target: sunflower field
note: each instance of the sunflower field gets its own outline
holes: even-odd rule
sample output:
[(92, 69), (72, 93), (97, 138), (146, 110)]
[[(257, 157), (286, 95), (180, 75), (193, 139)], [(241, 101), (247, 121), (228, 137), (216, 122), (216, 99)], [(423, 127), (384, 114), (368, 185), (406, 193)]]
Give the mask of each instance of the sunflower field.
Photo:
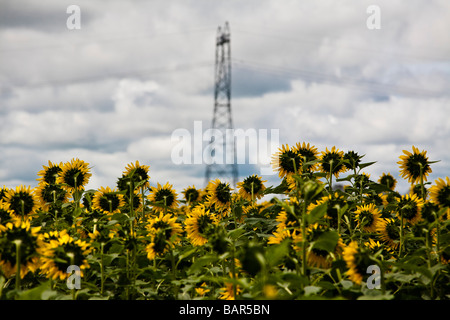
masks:
[(37, 187), (21, 186), (0, 189), (0, 300), (28, 299), (47, 300), (77, 299), (130, 300), (217, 300), (221, 299), (262, 300), (326, 299), (445, 300), (450, 298), (450, 177), (426, 182), (435, 162), (428, 159), (426, 152), (413, 147), (399, 156), (399, 179), (405, 179), (412, 185), (409, 194), (400, 194), (396, 189), (397, 179), (388, 172), (374, 180), (363, 170), (375, 162), (362, 162), (363, 157), (354, 151), (342, 151), (335, 147), (320, 152), (308, 143), (298, 143), (294, 146), (283, 145), (272, 157), (273, 168), (279, 176), (280, 185), (270, 186), (257, 174), (245, 178), (234, 187), (218, 179), (210, 181), (205, 190), (190, 186), (177, 192), (168, 181), (150, 184), (150, 166), (137, 162), (126, 165), (115, 186), (103, 186), (94, 191), (84, 189), (92, 174), (88, 163), (76, 158), (60, 164), (49, 161), (37, 175)]

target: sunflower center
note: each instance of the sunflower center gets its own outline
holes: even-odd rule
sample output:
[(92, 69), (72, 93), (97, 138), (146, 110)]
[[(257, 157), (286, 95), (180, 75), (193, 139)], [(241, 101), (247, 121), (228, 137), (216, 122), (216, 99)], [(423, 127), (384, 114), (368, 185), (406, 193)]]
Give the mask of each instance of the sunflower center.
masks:
[(68, 243), (61, 247), (55, 248), (53, 257), (52, 259), (54, 263), (56, 268), (60, 271), (66, 272), (68, 265), (72, 265), (72, 264), (80, 266), (83, 264), (84, 256), (80, 247), (72, 243)]
[(171, 190), (167, 189), (161, 189), (156, 192), (155, 197), (156, 202), (160, 202), (164, 204), (169, 207), (174, 203), (175, 199), (175, 198)]
[(8, 232), (5, 238), (6, 241), (0, 243), (3, 248), (1, 254), (1, 260), (10, 262), (12, 266), (16, 264), (16, 248), (15, 241), (20, 239), (20, 264), (25, 264), (35, 255), (37, 247), (36, 239), (29, 234), (26, 230), (21, 228), (22, 229), (15, 229)]
[(167, 240), (168, 239), (171, 237), (172, 232), (171, 227), (167, 222), (161, 220), (156, 222), (152, 225), (153, 228), (158, 230), (160, 234), (162, 232)]
[(66, 198), (65, 197), (66, 192), (62, 189), (60, 188), (56, 185), (46, 185), (42, 192), (42, 197), (45, 202), (50, 203), (48, 202), (53, 202), (58, 200), (62, 201)]
[(282, 169), (288, 173), (295, 173), (297, 169), (298, 171), (300, 168), (301, 163), (301, 159), (300, 155), (295, 152), (291, 150), (288, 150), (284, 152), (279, 156), (279, 164)]
[(388, 223), (386, 226), (386, 233), (391, 240), (399, 240), (399, 231), (395, 224), (393, 223)]
[(422, 154), (419, 154), (415, 153), (410, 156), (406, 163), (406, 168), (412, 178), (416, 179), (420, 177), (420, 174), (424, 175), (426, 173), (430, 170), (430, 167), (428, 163), (428, 159)]
[(185, 199), (190, 202), (195, 201), (197, 201), (199, 194), (198, 190), (194, 189), (195, 188), (191, 188), (187, 190), (186, 189), (185, 195)]
[(117, 195), (111, 194), (105, 194), (99, 199), (100, 206), (104, 211), (113, 212), (119, 207), (120, 203), (120, 201)]
[(134, 182), (139, 183), (139, 182), (148, 180), (149, 177), (146, 170), (144, 168), (138, 167), (134, 169), (134, 170), (132, 173), (132, 178)]
[(391, 187), (395, 184), (395, 181), (393, 177), (389, 175), (386, 175), (381, 177), (380, 184), (382, 184), (386, 186)]
[(400, 206), (400, 210), (403, 215), (404, 218), (408, 220), (410, 220), (417, 216), (417, 215), (419, 211), (417, 205), (413, 202), (409, 201), (404, 204), (402, 203), (398, 206)]
[(328, 251), (322, 249), (312, 248), (311, 251), (316, 255), (322, 257), (327, 257), (329, 253), (328, 252)]
[(448, 185), (445, 186), (439, 190), (438, 194), (437, 199), (439, 203), (440, 204), (445, 207), (450, 207), (450, 186)]
[(353, 169), (357, 168), (360, 162), (360, 158), (358, 154), (357, 153), (353, 151), (350, 151), (345, 154), (344, 155), (344, 160), (348, 160), (350, 162), (348, 163), (344, 163), (344, 166), (348, 168), (349, 169)]
[(198, 232), (202, 235), (208, 235), (211, 229), (212, 219), (207, 215), (202, 215), (198, 218), (197, 222), (198, 226)]
[(64, 175), (64, 182), (68, 185), (73, 188), (78, 188), (83, 185), (84, 180), (85, 178), (85, 174), (77, 168), (73, 168), (68, 170), (67, 171)]
[(261, 180), (254, 176), (247, 177), (244, 181), (243, 187), (246, 192), (250, 194), (253, 192), (255, 194), (256, 194), (261, 191), (262, 187), (262, 183)]
[(365, 210), (364, 210), (360, 212), (359, 216), (359, 220), (362, 225), (366, 225), (371, 226), (374, 220), (374, 218), (372, 212)]
[(10, 209), (12, 209), (16, 214), (21, 215), (27, 215), (31, 213), (35, 205), (33, 197), (28, 193), (26, 192), (17, 192), (12, 198), (10, 202)]
[(48, 168), (44, 175), (44, 181), (50, 184), (54, 184), (56, 183), (56, 179), (58, 175), (62, 170), (59, 166), (53, 166), (55, 167)]
[(329, 152), (323, 156), (322, 163), (322, 167), (323, 171), (329, 173), (330, 171), (332, 175), (333, 174), (340, 172), (344, 166), (342, 162), (341, 163), (342, 157), (338, 154), (333, 152)]
[(166, 238), (167, 240), (166, 234), (163, 232), (159, 232), (154, 236), (153, 243), (154, 243), (153, 250), (158, 253), (163, 253), (167, 245)]
[(231, 199), (230, 188), (228, 184), (222, 182), (218, 184), (216, 189), (215, 194), (218, 200), (222, 203), (228, 203)]

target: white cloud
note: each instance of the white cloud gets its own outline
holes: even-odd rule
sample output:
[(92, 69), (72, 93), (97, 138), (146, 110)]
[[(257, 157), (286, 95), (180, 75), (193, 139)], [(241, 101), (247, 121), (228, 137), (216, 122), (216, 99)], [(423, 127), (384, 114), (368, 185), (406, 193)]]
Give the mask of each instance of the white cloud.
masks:
[[(450, 125), (447, 109), (449, 98), (450, 65), (447, 60), (450, 44), (446, 39), (449, 25), (450, 5), (444, 1), (410, 0), (407, 6), (389, 1), (316, 1), (312, 2), (248, 1), (198, 1), (143, 1), (79, 2), (82, 11), (82, 29), (70, 32), (65, 26), (65, 3), (49, 2), (39, 7), (11, 3), (8, 8), (9, 16), (0, 21), (0, 105), (1, 184), (33, 183), (36, 174), (47, 161), (67, 161), (76, 156), (94, 165), (90, 187), (113, 185), (127, 164), (138, 160), (151, 166), (151, 179), (163, 183), (168, 180), (179, 188), (194, 184), (203, 185), (204, 165), (177, 166), (171, 160), (171, 134), (175, 129), (184, 128), (192, 132), (194, 121), (201, 121), (205, 130), (210, 126), (213, 113), (214, 47), (217, 26), (228, 20), (231, 27), (233, 67), (232, 111), (235, 128), (280, 129), (280, 143), (310, 142), (322, 150), (332, 146), (366, 155), (365, 161), (379, 161), (367, 169), (375, 176), (387, 171), (398, 172), (398, 156), (413, 145), (427, 150), (432, 160), (443, 160), (434, 165), (433, 175), (448, 175), (449, 157), (447, 153)], [(381, 30), (368, 30), (366, 7), (377, 3), (381, 9)], [(275, 176), (268, 179), (273, 183), (277, 181)]]

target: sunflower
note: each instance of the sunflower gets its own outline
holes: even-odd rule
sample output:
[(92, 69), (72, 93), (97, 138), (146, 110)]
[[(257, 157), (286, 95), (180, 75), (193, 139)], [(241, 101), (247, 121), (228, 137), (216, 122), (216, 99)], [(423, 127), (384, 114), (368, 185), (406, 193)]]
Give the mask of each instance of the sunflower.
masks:
[(9, 189), (9, 188), (6, 187), (6, 186), (2, 186), (4, 187), (0, 188), (0, 201), (1, 201), (4, 200), (2, 201), (6, 200), (6, 195)]
[[(297, 236), (299, 232), (299, 229), (294, 229), (294, 230), (283, 228), (278, 228), (274, 231), (273, 231), (272, 235), (268, 237), (268, 244), (279, 244), (283, 242), (284, 240), (289, 239), (299, 239), (295, 236)], [(294, 248), (298, 249), (300, 248), (296, 247)], [(301, 240), (297, 241), (296, 242), (300, 242)], [(294, 244), (295, 247), (295, 242)]]
[(318, 157), (319, 153), (316, 147), (311, 145), (308, 143), (303, 142), (302, 144), (298, 143), (295, 145), (294, 149), (296, 153), (300, 155), (303, 164), (303, 168), (305, 172), (311, 172), (316, 170), (317, 164), (313, 163), (306, 166), (305, 165), (306, 163), (311, 162), (318, 160)]
[(278, 222), (277, 226), (277, 230), (292, 229), (300, 228), (301, 226), (299, 222), (299, 221), (295, 215), (283, 209), (277, 214), (276, 221), (277, 222)]
[(383, 193), (376, 194), (374, 193), (370, 193), (365, 197), (363, 198), (363, 202), (367, 204), (373, 203), (374, 204), (378, 207), (383, 206), (381, 207), (385, 207), (389, 204), (388, 199), (388, 195)]
[(447, 208), (447, 215), (450, 220), (450, 178), (448, 177), (447, 176), (445, 180), (441, 178), (435, 180), (435, 185), (433, 185), (430, 189), (430, 197), (433, 202), (434, 203), (438, 205), (442, 208)]
[[(332, 253), (326, 250), (317, 248), (313, 246), (307, 249), (307, 262), (309, 266), (320, 268), (330, 268), (333, 260), (333, 256), (342, 252), (343, 243), (341, 239), (339, 239)], [(314, 243), (322, 234), (328, 230), (327, 226), (316, 223), (309, 226), (306, 231), (308, 239), (310, 243)], [(301, 235), (300, 240), (301, 242)]]
[[(18, 218), (13, 218), (10, 222), (0, 225), (0, 269), (4, 275), (8, 278), (16, 272), (17, 268), (16, 264), (18, 259), (20, 264), (20, 277), (23, 278), (29, 272), (35, 272), (39, 266), (39, 250), (42, 245), (42, 235), (38, 233), (42, 227), (30, 227), (30, 220), (22, 220)], [(17, 252), (19, 252), (19, 257), (17, 257)]]
[(151, 243), (147, 245), (146, 250), (148, 259), (153, 260), (156, 256), (160, 256), (164, 254), (171, 247), (175, 244), (180, 241), (180, 236), (182, 232), (182, 228), (181, 224), (176, 222), (177, 218), (172, 216), (171, 214), (165, 214), (165, 215), (161, 212), (159, 216), (152, 218), (146, 226), (147, 231), (148, 231), (151, 238)]
[(383, 173), (379, 179), (378, 182), (386, 187), (391, 190), (395, 190), (395, 188), (397, 184), (397, 180), (389, 173)]
[(339, 174), (348, 170), (344, 164), (344, 152), (337, 149), (333, 146), (330, 151), (326, 147), (326, 151), (322, 151), (320, 159), (320, 168), (321, 172), (326, 173), (328, 178), (330, 175), (330, 173), (337, 178)]
[(89, 171), (90, 168), (88, 166), (89, 164), (77, 158), (66, 163), (62, 166), (62, 170), (56, 179), (56, 184), (61, 184), (63, 188), (70, 192), (75, 191), (81, 191), (88, 182), (91, 175)]
[(360, 173), (362, 174), (357, 174), (354, 178), (355, 182), (355, 186), (359, 189), (366, 189), (368, 188), (371, 181), (370, 178), (370, 174), (364, 173)]
[(185, 229), (187, 233), (187, 237), (190, 242), (195, 246), (201, 246), (208, 242), (208, 239), (212, 234), (219, 223), (219, 219), (215, 214), (208, 210), (206, 210), (204, 205), (199, 204), (192, 209), (187, 215), (187, 219), (185, 221)]
[(48, 161), (48, 166), (43, 165), (43, 170), (39, 171), (38, 174), (39, 178), (35, 180), (39, 181), (39, 186), (43, 183), (49, 184), (51, 185), (56, 184), (56, 181), (59, 174), (62, 170), (62, 162), (58, 163), (60, 164), (55, 164), (50, 161)]
[(87, 258), (92, 249), (87, 242), (80, 240), (75, 240), (64, 230), (51, 235), (47, 235), (44, 237), (51, 239), (41, 250), (41, 261), (42, 259), (41, 271), (46, 277), (55, 280), (59, 279), (62, 280), (69, 278), (69, 273), (67, 273), (67, 268), (71, 265), (77, 265), (80, 269), (80, 276), (84, 276), (82, 271), (90, 267)]
[(201, 297), (205, 295), (206, 293), (210, 292), (210, 289), (207, 288), (207, 285), (204, 281), (200, 286), (195, 288), (195, 291), (197, 296), (201, 296)]
[(19, 217), (26, 219), (32, 217), (35, 213), (39, 206), (39, 200), (34, 190), (30, 186), (26, 187), (22, 185), (13, 189), (9, 189), (5, 196), (5, 202), (9, 204), (9, 208), (12, 212), (14, 216)]
[(295, 148), (290, 148), (287, 144), (278, 149), (280, 150), (272, 156), (272, 165), (274, 170), (278, 171), (279, 177), (283, 178), (296, 173), (300, 173), (302, 168), (302, 158)]
[(450, 246), (446, 246), (441, 252), (441, 263), (444, 265), (450, 265)]
[(136, 187), (139, 183), (141, 187), (145, 188), (149, 188), (149, 181), (150, 177), (148, 173), (150, 166), (146, 165), (141, 165), (138, 160), (134, 163), (127, 164), (125, 172), (124, 170), (121, 178), (119, 180), (118, 185), (120, 185), (119, 190), (128, 190), (132, 189)]
[(391, 218), (383, 218), (379, 220), (376, 230), (379, 235), (380, 239), (393, 249), (397, 249), (399, 245), (400, 239), (400, 228), (397, 221)]
[(172, 185), (167, 182), (163, 187), (158, 182), (156, 187), (151, 187), (151, 191), (148, 196), (148, 200), (152, 202), (153, 207), (156, 211), (163, 212), (166, 208), (171, 209), (177, 209), (179, 202), (177, 199), (177, 193), (172, 189)]
[(343, 254), (343, 258), (346, 263), (348, 269), (347, 274), (350, 280), (357, 284), (361, 284), (363, 280), (367, 280), (368, 276), (367, 272), (367, 268), (371, 265), (376, 265), (376, 261), (370, 257), (370, 254), (368, 250), (364, 248), (358, 247), (358, 243), (356, 241), (352, 241), (349, 245), (344, 247)]
[(245, 217), (259, 217), (261, 212), (261, 206), (254, 203), (253, 204), (247, 205), (243, 207), (242, 212), (242, 216)]
[(421, 174), (425, 182), (427, 179), (427, 175), (432, 172), (428, 158), (426, 155), (427, 151), (419, 151), (419, 149), (412, 145), (413, 153), (406, 150), (403, 150), (404, 155), (400, 156), (401, 161), (396, 162), (400, 165), (400, 175), (411, 183), (415, 183), (420, 182)]
[(9, 209), (9, 204), (5, 202), (1, 201), (0, 202), (0, 224), (5, 224), (13, 219), (13, 211)]
[(372, 203), (361, 206), (357, 206), (357, 210), (355, 212), (355, 219), (357, 223), (358, 227), (362, 228), (365, 232), (376, 232), (376, 227), (381, 218), (381, 211), (377, 208), (375, 204)]
[(422, 219), (429, 223), (431, 223), (435, 221), (437, 214), (439, 211), (439, 205), (436, 203), (432, 201), (426, 200), (421, 210)]
[[(235, 291), (237, 296), (241, 294), (242, 292), (242, 290), (240, 286), (236, 284), (237, 285), (233, 285), (233, 284), (234, 283), (225, 281), (224, 285), (225, 286), (220, 289), (220, 294), (219, 299), (224, 300), (235, 300)], [(230, 277), (232, 277), (231, 275), (230, 273)]]
[(257, 175), (251, 175), (243, 180), (243, 181), (238, 183), (237, 185), (239, 189), (239, 195), (243, 198), (249, 201), (251, 201), (259, 199), (264, 196), (264, 191), (266, 188), (263, 183), (268, 181), (263, 181), (262, 178)]
[(207, 203), (211, 206), (214, 205), (217, 210), (226, 210), (230, 207), (231, 203), (232, 197), (231, 193), (232, 189), (228, 183), (222, 182), (218, 179), (210, 181), (207, 187), (208, 199)]
[(396, 259), (393, 251), (392, 248), (370, 238), (369, 239), (368, 241), (364, 243), (364, 246), (368, 248), (370, 252), (374, 254), (380, 252), (381, 250), (381, 254), (384, 258), (384, 260), (392, 259)]
[(353, 151), (348, 151), (343, 155), (344, 165), (348, 170), (354, 170), (359, 167), (360, 161), (363, 157), (364, 156), (359, 156), (358, 153), (357, 153)]
[(399, 200), (397, 204), (397, 214), (400, 218), (402, 216), (406, 221), (413, 225), (417, 223), (421, 218), (421, 210), (424, 204), (423, 200), (415, 194), (411, 195), (407, 194), (407, 195), (402, 196)]
[(327, 205), (326, 213), (324, 217), (329, 224), (332, 228), (336, 228), (338, 224), (338, 214), (341, 208), (342, 208), (346, 205), (346, 201), (345, 197), (337, 192), (323, 197), (315, 202), (310, 204), (307, 209), (308, 213), (318, 206), (323, 204)]
[(58, 202), (63, 203), (67, 203), (69, 199), (70, 193), (62, 188), (60, 185), (54, 184), (50, 184), (44, 181), (39, 183), (39, 185), (36, 189), (36, 194), (40, 202), (40, 206), (41, 206), (43, 210), (48, 210), (50, 206), (50, 202), (54, 204)]
[(188, 205), (195, 203), (201, 200), (201, 190), (197, 189), (194, 185), (186, 188), (182, 191), (182, 193), (184, 196), (185, 200)]
[(110, 187), (105, 187), (107, 188), (100, 187), (95, 193), (93, 197), (92, 204), (92, 208), (101, 212), (105, 214), (112, 214), (120, 212), (120, 208), (125, 205), (124, 194), (117, 193), (115, 189), (111, 190)]

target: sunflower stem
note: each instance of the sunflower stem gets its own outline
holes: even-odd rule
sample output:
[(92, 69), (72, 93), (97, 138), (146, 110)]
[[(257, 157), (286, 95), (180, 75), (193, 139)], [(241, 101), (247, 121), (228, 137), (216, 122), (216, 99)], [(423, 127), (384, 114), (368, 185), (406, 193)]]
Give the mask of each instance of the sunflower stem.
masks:
[(144, 188), (145, 187), (141, 186), (142, 200), (142, 219), (146, 218), (145, 217), (145, 193)]
[[(129, 249), (127, 249), (126, 252), (126, 271), (127, 279), (130, 279), (130, 268), (129, 264), (130, 260), (129, 253)], [(125, 288), (125, 292), (126, 300), (129, 300), (129, 284), (127, 284)]]
[(21, 276), (20, 275), (20, 263), (21, 259), (20, 258), (20, 253), (21, 255), (20, 249), (22, 242), (20, 239), (18, 239), (14, 241), (16, 248), (16, 279), (15, 288), (17, 292), (20, 291)]
[(404, 236), (403, 231), (404, 233), (403, 216), (403, 211), (404, 210), (400, 209), (400, 236), (399, 253), (399, 257), (401, 257), (403, 246)]
[(424, 182), (423, 171), (423, 167), (422, 163), (419, 163), (420, 174), (420, 178), (421, 190), (422, 198), (425, 202), (425, 191)]
[(332, 180), (333, 166), (333, 160), (331, 160), (329, 164), (330, 164), (330, 172), (329, 185), (330, 193), (333, 194), (332, 184)]
[(251, 204), (253, 205), (255, 200), (254, 199), (254, 183), (252, 180), (251, 185)]
[[(231, 268), (233, 283), (233, 287), (232, 285), (233, 291), (233, 295), (234, 299), (236, 299), (237, 291), (236, 283), (236, 279), (235, 268), (236, 270), (235, 261), (235, 239), (233, 236), (232, 241), (232, 255), (231, 260), (232, 258), (231, 264)], [(234, 203), (231, 204), (231, 208), (235, 229), (236, 227), (236, 216), (234, 208)]]
[[(68, 252), (67, 254), (70, 258), (70, 265), (74, 265), (75, 264), (74, 259), (75, 258), (73, 253), (72, 252)], [(76, 300), (76, 289), (74, 287), (70, 290), (72, 290), (72, 300)]]
[(101, 269), (101, 290), (100, 292), (102, 296), (104, 293), (104, 259), (104, 242), (101, 242), (101, 261), (100, 265)]
[(307, 224), (306, 217), (307, 201), (306, 196), (305, 194), (305, 199), (303, 200), (302, 211), (302, 261), (302, 272), (303, 276), (309, 280), (307, 273), (307, 237), (306, 230)]
[[(176, 281), (177, 273), (177, 269), (175, 261), (175, 257), (173, 253), (173, 249), (171, 247), (170, 251), (170, 255), (172, 270), (172, 281)], [(177, 299), (178, 292), (177, 288), (179, 287), (175, 285), (175, 287), (173, 284), (173, 290), (174, 298)]]

